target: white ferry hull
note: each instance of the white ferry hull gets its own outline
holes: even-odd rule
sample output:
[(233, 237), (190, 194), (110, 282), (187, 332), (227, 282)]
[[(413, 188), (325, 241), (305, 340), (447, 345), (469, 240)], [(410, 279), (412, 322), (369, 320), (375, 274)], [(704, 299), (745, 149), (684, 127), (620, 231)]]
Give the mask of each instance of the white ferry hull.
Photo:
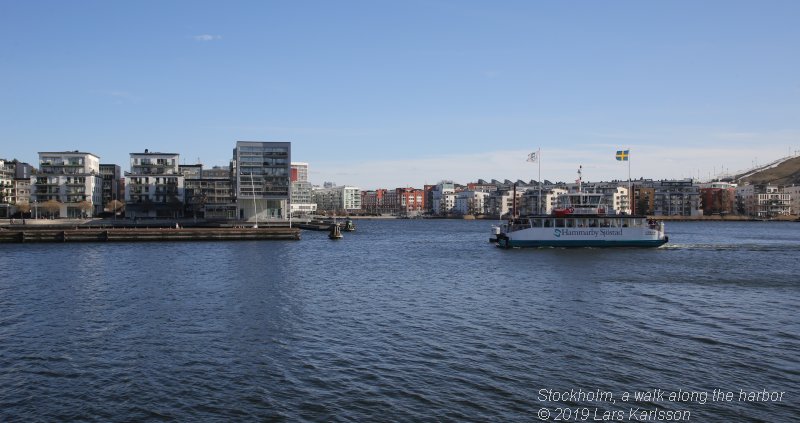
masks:
[(662, 231), (645, 228), (526, 228), (507, 233), (503, 233), (498, 236), (497, 245), (504, 248), (545, 247), (592, 247), (596, 248), (619, 247), (658, 247), (668, 242), (668, 238)]

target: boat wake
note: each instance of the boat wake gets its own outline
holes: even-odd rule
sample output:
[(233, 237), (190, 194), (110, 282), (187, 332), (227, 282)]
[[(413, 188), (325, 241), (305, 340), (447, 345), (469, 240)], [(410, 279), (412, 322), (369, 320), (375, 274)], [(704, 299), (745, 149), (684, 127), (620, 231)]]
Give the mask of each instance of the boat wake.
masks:
[(796, 243), (787, 243), (765, 244), (747, 243), (725, 244), (708, 244), (704, 243), (686, 244), (673, 243), (662, 246), (660, 249), (671, 250), (693, 250), (716, 251), (761, 251), (765, 252), (774, 251), (800, 251), (800, 244)]

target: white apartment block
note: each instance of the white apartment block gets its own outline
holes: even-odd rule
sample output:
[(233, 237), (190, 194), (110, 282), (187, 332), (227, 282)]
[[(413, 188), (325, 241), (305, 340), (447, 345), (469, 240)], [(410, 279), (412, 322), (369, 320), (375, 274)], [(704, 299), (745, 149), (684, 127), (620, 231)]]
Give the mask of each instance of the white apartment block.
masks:
[(308, 179), (308, 171), (309, 167), (308, 163), (300, 162), (291, 162), (291, 204), (290, 206), (292, 215), (305, 215), (314, 214), (317, 210), (317, 204), (313, 202), (312, 190), (312, 186)]
[(444, 215), (450, 213), (454, 210), (456, 200), (455, 187), (453, 181), (442, 181), (433, 188), (432, 193), (432, 203), (431, 207), (435, 215)]
[(456, 194), (455, 200), (454, 211), (463, 215), (478, 215), (485, 214), (487, 201), (486, 201), (490, 194), (488, 192), (476, 191), (463, 191)]
[(2, 160), (0, 160), (0, 203), (7, 204), (11, 204), (12, 202), (15, 172), (15, 163)]
[(125, 173), (126, 182), (125, 187), (126, 214), (130, 217), (177, 217), (182, 216), (184, 201), (184, 187), (185, 179), (179, 170), (179, 154), (169, 153), (151, 152), (145, 149), (144, 153), (130, 153), (130, 172)]
[(11, 205), (16, 203), (14, 176), (15, 174), (15, 164), (4, 160), (0, 160), (0, 218), (5, 218), (11, 216)]
[(39, 152), (39, 173), (31, 176), (31, 201), (37, 215), (43, 215), (42, 207), (44, 203), (57, 204), (59, 210), (47, 213), (52, 217), (61, 217), (76, 218), (92, 216), (102, 211), (102, 179), (99, 172), (100, 157), (90, 153), (76, 151), (65, 152)]

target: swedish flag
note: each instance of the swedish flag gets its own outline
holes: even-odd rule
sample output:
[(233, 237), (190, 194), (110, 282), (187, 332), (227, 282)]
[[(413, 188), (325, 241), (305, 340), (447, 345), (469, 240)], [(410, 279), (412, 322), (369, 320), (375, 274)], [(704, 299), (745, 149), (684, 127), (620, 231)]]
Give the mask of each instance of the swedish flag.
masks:
[(629, 150), (618, 150), (616, 153), (616, 160), (619, 161), (628, 161), (629, 157)]

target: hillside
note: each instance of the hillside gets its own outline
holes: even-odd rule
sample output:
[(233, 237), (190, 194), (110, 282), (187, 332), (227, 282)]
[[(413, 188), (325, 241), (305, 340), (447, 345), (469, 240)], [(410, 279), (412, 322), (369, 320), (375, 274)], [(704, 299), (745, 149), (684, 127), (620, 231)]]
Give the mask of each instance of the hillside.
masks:
[(750, 175), (744, 177), (739, 180), (739, 183), (748, 182), (752, 184), (764, 184), (768, 183), (776, 185), (800, 185), (800, 157), (795, 157), (784, 161), (774, 167), (766, 168)]

